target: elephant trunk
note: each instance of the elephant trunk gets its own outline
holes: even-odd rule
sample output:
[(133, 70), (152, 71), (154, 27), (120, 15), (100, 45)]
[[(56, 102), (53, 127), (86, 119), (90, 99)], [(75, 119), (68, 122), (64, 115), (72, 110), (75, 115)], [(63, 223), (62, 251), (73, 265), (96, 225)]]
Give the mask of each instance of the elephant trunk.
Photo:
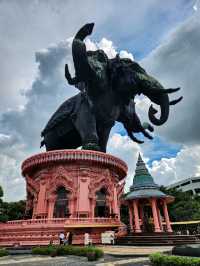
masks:
[(91, 69), (89, 64), (87, 55), (86, 46), (84, 42), (83, 41), (87, 36), (91, 34), (94, 26), (94, 23), (91, 23), (84, 25), (77, 33), (74, 38), (72, 44), (72, 53), (75, 70), (75, 74), (78, 81), (78, 82), (83, 81), (87, 81), (87, 77), (91, 74)]
[(149, 119), (154, 125), (159, 126), (163, 124), (167, 121), (169, 114), (169, 98), (167, 94), (163, 95), (161, 95), (160, 100), (160, 104), (159, 102), (160, 108), (160, 118), (158, 118), (154, 115), (158, 112), (157, 111), (153, 106), (153, 105), (150, 106), (148, 114), (149, 115)]
[[(180, 88), (174, 89), (164, 89), (164, 88), (157, 80), (150, 76), (146, 73), (137, 73), (136, 76), (137, 83), (139, 84), (139, 88), (140, 92), (141, 93), (148, 97), (152, 102), (160, 106), (160, 117), (158, 118), (154, 115), (158, 112), (153, 106), (153, 105), (150, 106), (148, 116), (149, 114), (149, 119), (154, 125), (159, 126), (165, 123), (167, 120), (169, 116), (169, 106), (175, 102), (176, 101), (174, 101), (170, 103), (168, 93), (172, 93), (177, 91)], [(176, 103), (181, 100), (178, 99)]]

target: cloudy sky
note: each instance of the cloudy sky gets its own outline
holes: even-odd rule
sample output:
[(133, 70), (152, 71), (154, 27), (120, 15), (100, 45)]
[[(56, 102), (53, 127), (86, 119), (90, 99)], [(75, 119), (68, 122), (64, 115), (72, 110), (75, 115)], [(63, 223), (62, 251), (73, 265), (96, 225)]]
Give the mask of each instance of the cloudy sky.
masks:
[[(40, 140), (40, 133), (49, 118), (59, 105), (67, 98), (77, 93), (76, 89), (67, 85), (64, 79), (64, 63), (72, 63), (71, 52), (71, 41), (73, 36), (82, 25), (89, 22), (95, 22), (94, 34), (87, 41), (87, 49), (101, 48), (112, 58), (118, 52), (137, 61), (166, 87), (176, 87), (181, 86), (182, 90), (176, 96), (184, 95), (184, 100), (175, 107), (171, 107), (170, 118), (164, 126), (155, 128), (154, 140), (141, 145), (132, 142), (124, 133), (122, 126), (118, 124), (113, 128), (110, 138), (108, 151), (126, 161), (129, 167), (126, 189), (131, 185), (138, 153), (140, 151), (157, 183), (166, 185), (188, 177), (200, 175), (200, 109), (199, 105), (200, 87), (200, 1), (188, 0), (173, 0), (165, 1), (159, 0), (121, 1), (103, 0), (99, 1), (87, 0), (81, 1), (65, 0), (0, 0), (0, 85), (0, 183), (3, 187), (6, 200), (12, 201), (25, 198), (25, 185), (20, 169), (22, 161), (29, 156), (45, 150), (39, 150)], [(137, 100), (137, 110), (142, 119), (148, 119), (146, 114), (150, 102), (145, 98)]]

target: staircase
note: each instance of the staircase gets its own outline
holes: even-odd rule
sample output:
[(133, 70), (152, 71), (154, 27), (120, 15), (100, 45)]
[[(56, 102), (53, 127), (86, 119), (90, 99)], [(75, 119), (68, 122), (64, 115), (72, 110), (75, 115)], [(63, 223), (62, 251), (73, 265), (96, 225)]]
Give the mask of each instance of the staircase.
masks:
[(116, 244), (119, 245), (124, 245), (149, 246), (172, 245), (174, 245), (191, 244), (200, 243), (200, 239), (198, 236), (192, 235), (177, 235), (173, 234), (161, 233), (143, 234), (141, 233), (139, 234), (130, 234), (126, 236), (118, 237), (116, 240)]

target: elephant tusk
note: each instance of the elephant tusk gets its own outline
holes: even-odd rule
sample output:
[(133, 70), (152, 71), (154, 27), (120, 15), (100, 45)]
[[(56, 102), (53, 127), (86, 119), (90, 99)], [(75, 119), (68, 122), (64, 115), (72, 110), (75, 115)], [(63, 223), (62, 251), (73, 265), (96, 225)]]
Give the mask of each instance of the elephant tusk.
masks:
[(176, 88), (171, 88), (164, 90), (164, 93), (172, 93), (176, 92), (180, 90), (180, 87)]
[(152, 106), (154, 105), (150, 105), (149, 111), (153, 112), (152, 113), (152, 114), (156, 114), (158, 111)]
[(144, 136), (148, 138), (149, 139), (153, 139), (153, 137), (145, 130), (142, 131), (142, 132)]
[(154, 131), (154, 127), (149, 124), (148, 129), (151, 133), (152, 132)]
[(142, 125), (143, 128), (149, 130), (151, 132), (155, 131), (154, 130), (154, 127), (150, 124), (148, 122), (144, 122)]
[(174, 105), (181, 101), (183, 98), (183, 96), (182, 96), (177, 99), (172, 101), (171, 100), (169, 104), (172, 105)]
[(133, 141), (139, 144), (141, 144), (145, 142), (140, 140), (139, 140), (131, 133), (133, 132), (128, 131), (128, 135), (131, 139)]

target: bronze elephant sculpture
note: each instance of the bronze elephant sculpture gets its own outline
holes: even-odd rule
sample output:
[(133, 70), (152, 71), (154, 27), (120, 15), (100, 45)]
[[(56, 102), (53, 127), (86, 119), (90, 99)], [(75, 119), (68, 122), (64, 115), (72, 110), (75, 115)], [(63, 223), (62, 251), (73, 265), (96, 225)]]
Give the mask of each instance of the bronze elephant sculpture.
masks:
[(91, 23), (83, 26), (74, 37), (72, 45), (72, 52), (75, 70), (75, 77), (72, 78), (66, 65), (65, 72), (65, 76), (69, 84), (77, 87), (81, 92), (64, 102), (53, 115), (42, 132), (43, 140), (41, 144), (46, 146), (46, 150), (67, 149), (76, 148), (80, 146), (84, 149), (90, 149), (99, 150), (105, 153), (110, 132), (116, 121), (121, 122), (124, 126), (132, 140), (140, 143), (144, 142), (137, 139), (133, 133), (140, 132), (146, 137), (151, 139), (152, 137), (146, 130), (153, 131), (153, 127), (149, 123), (141, 124), (140, 120), (135, 111), (135, 106), (134, 99), (136, 95), (142, 94), (148, 97), (153, 103), (160, 105), (161, 113), (159, 118), (156, 117), (157, 110), (151, 105), (149, 109), (149, 119), (152, 124), (159, 126), (167, 121), (169, 114), (169, 106), (178, 103), (183, 97), (170, 102), (168, 94), (178, 91), (180, 88), (172, 89), (166, 89), (155, 79), (147, 74), (147, 73), (138, 63), (126, 58), (121, 59), (118, 55), (113, 59), (109, 59), (103, 50), (91, 51), (86, 51), (86, 47), (84, 41), (85, 37), (91, 34), (95, 24)]

